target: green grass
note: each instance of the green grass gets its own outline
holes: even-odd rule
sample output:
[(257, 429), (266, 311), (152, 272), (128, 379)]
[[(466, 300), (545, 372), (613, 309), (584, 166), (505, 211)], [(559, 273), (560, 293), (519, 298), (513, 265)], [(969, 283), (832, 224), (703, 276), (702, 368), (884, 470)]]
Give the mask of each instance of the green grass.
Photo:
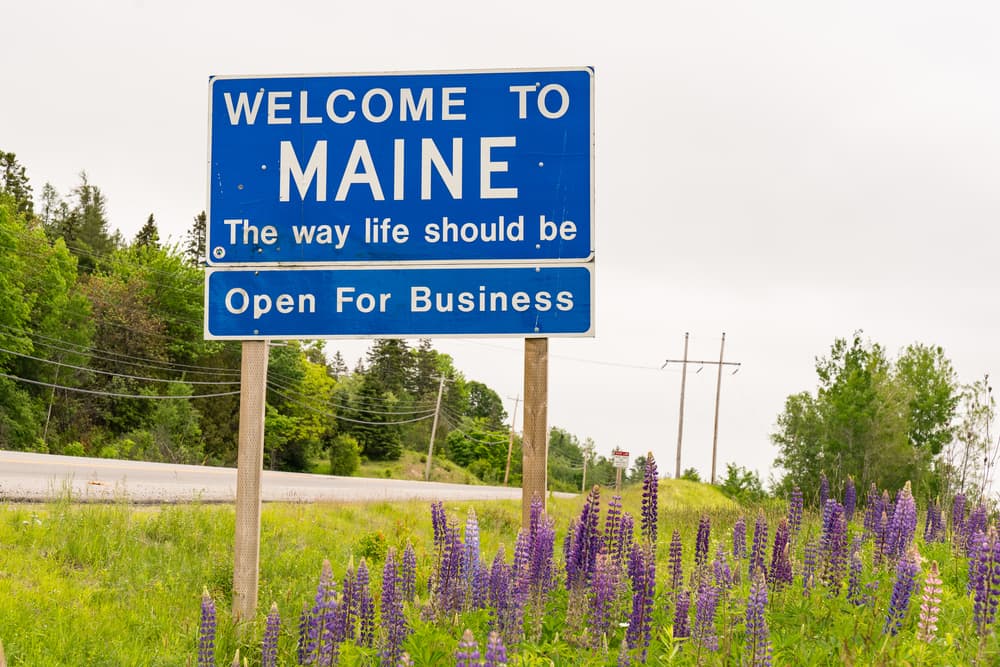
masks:
[[(409, 450), (404, 450), (399, 460), (391, 461), (364, 461), (354, 476), (369, 478), (384, 478), (414, 480), (424, 480), (426, 471), (426, 455)], [(441, 456), (437, 456), (432, 459), (430, 480), (438, 482), (479, 485), (483, 484), (474, 474)], [(330, 461), (320, 460), (315, 464), (310, 472), (317, 474), (330, 474)]]
[[(297, 619), (304, 603), (312, 599), (323, 559), (329, 559), (339, 580), (350, 560), (368, 559), (377, 600), (384, 550), (414, 544), (418, 557), (418, 591), (425, 591), (433, 559), (428, 503), (268, 504), (263, 507), (260, 570), (259, 616), (250, 627), (238, 632), (230, 620), (234, 510), (224, 505), (138, 507), (127, 504), (77, 505), (66, 499), (47, 505), (0, 504), (0, 632), (9, 665), (39, 667), (62, 665), (166, 666), (194, 664), (201, 590), (207, 587), (219, 609), (218, 663), (228, 665), (238, 646), (251, 665), (258, 664), (264, 612), (276, 601), (284, 619), (281, 645), (282, 664), (293, 664)], [(888, 568), (867, 575), (879, 582), (875, 606), (859, 608), (845, 602), (843, 592), (832, 600), (821, 587), (803, 597), (799, 578), (792, 588), (771, 596), (768, 613), (777, 664), (814, 665), (842, 664), (913, 665), (969, 664), (981, 652), (980, 664), (996, 664), (1000, 651), (995, 634), (979, 646), (971, 627), (971, 601), (965, 593), (966, 562), (944, 544), (924, 544), (917, 539), (923, 558), (939, 560), (946, 589), (938, 641), (928, 646), (914, 641), (916, 598), (899, 637), (887, 637), (880, 633), (894, 573)], [(703, 513), (712, 516), (712, 555), (718, 543), (729, 545), (733, 520), (744, 514), (752, 534), (753, 516), (762, 511), (773, 527), (786, 508), (776, 501), (752, 508), (740, 508), (708, 485), (668, 480), (660, 484), (658, 599), (649, 664), (739, 664), (743, 638), (741, 623), (747, 581), (731, 594), (721, 616), (724, 653), (695, 655), (694, 647), (672, 639), (663, 586), (670, 533), (676, 528), (684, 538), (685, 574), (692, 570), (694, 532)], [(576, 647), (566, 637), (566, 593), (558, 589), (544, 618), (540, 639), (513, 648), (517, 665), (571, 665), (581, 667), (615, 664), (616, 637), (609, 653)], [(519, 502), (445, 503), (447, 514), (463, 524), (470, 507), (479, 515), (483, 558), (490, 561), (502, 543), (510, 560), (520, 519)], [(484, 640), (487, 618), (482, 612), (435, 624), (410, 615), (415, 631), (409, 649), (423, 652), (422, 665), (448, 665), (461, 632), (468, 625)], [(548, 508), (555, 520), (557, 561), (570, 519), (578, 513), (584, 497), (549, 499)], [(623, 495), (624, 509), (638, 517), (642, 489), (628, 486)], [(341, 665), (369, 664), (372, 652), (346, 649)], [(807, 513), (806, 535), (815, 535), (819, 518)], [(603, 490), (602, 520), (610, 492)]]

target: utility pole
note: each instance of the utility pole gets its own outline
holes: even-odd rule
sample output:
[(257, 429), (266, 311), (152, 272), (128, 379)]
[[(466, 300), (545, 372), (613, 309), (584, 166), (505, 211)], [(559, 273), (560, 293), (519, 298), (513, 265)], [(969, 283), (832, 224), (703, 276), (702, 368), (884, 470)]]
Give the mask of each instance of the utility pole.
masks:
[(428, 453), (426, 462), (425, 477), (425, 481), (429, 481), (430, 479), (433, 451), (436, 429), (438, 423), (445, 379), (443, 373), (440, 378), (435, 410), (430, 437)]
[(723, 331), (721, 339), (720, 353), (718, 369), (715, 406), (713, 436), (711, 474), (710, 483), (714, 485), (716, 481), (716, 461), (718, 432), (719, 410), (721, 387), (721, 382), (725, 341), (725, 334)]
[(504, 480), (504, 486), (508, 485), (511, 462), (512, 454), (512, 450), (518, 406), (520, 399), (520, 395), (519, 393), (515, 399), (515, 405), (511, 425), (508, 448)]
[(681, 475), (681, 459), (683, 428), (683, 421), (687, 365), (688, 353), (689, 333), (685, 331), (684, 354), (682, 362), (682, 372), (678, 429), (675, 470), (675, 479), (679, 479)]
[(735, 366), (734, 375), (741, 366), (740, 362), (723, 361), (725, 336), (724, 332), (722, 338), (722, 350), (720, 350), (720, 357), (718, 361), (692, 360), (688, 358), (688, 350), (689, 334), (685, 332), (684, 359), (666, 359), (661, 369), (672, 363), (682, 363), (682, 374), (678, 434), (675, 474), (675, 478), (679, 478), (681, 473), (681, 459), (683, 428), (683, 420), (686, 378), (686, 369), (689, 364), (696, 364), (700, 366), (709, 365), (717, 365), (719, 369), (719, 376), (717, 383), (715, 418), (715, 433), (713, 437), (712, 482), (715, 482), (715, 468), (718, 422), (719, 397), (721, 390), (721, 370), (723, 366)]

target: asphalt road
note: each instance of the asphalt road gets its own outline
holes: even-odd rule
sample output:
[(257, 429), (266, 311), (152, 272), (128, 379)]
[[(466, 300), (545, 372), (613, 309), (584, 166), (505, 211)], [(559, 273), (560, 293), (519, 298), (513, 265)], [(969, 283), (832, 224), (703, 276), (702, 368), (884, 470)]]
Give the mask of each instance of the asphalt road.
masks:
[[(207, 502), (231, 502), (235, 500), (236, 468), (226, 468), (48, 455), (0, 450), (0, 500), (17, 501), (45, 501), (64, 495), (71, 489), (73, 499), (82, 502), (105, 502), (123, 499), (138, 503)], [(264, 471), (262, 481), (262, 500), (267, 501), (302, 502), (391, 500), (462, 500), (521, 499), (520, 487), (477, 486), (404, 480), (378, 479)]]

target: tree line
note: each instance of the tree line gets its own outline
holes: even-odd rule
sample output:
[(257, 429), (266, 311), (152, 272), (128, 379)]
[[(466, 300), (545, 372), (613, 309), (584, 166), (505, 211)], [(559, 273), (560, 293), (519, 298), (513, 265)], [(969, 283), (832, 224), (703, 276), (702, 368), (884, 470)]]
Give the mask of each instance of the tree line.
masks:
[[(84, 175), (64, 198), (48, 183), (36, 199), (34, 188), (14, 154), (0, 150), (0, 335), (0, 447), (40, 452), (231, 466), (236, 462), (241, 348), (239, 342), (203, 340), (205, 212), (196, 215), (180, 244), (163, 244), (152, 213), (132, 240), (110, 229), (104, 193)], [(508, 446), (512, 447), (509, 482), (519, 485), (521, 472), (520, 437), (511, 434), (502, 398), (490, 386), (465, 378), (449, 356), (435, 350), (430, 340), (375, 339), (365, 357), (349, 368), (339, 351), (328, 357), (321, 341), (287, 341), (270, 347), (265, 435), (265, 467), (304, 472), (326, 459), (333, 474), (352, 474), (362, 460), (395, 460), (406, 450), (427, 452), (435, 411), (439, 414), (434, 456), (444, 455), (491, 484), (505, 481)], [(593, 446), (556, 427), (551, 434), (550, 487), (570, 491), (583, 485), (583, 458), (588, 457), (588, 482), (609, 484), (615, 479), (610, 461), (593, 453)]]
[(926, 499), (949, 498), (961, 493), (978, 500), (989, 494), (990, 484), (1000, 444), (989, 433), (996, 406), (987, 376), (970, 383), (962, 383), (942, 347), (916, 343), (906, 346), (893, 359), (884, 347), (857, 331), (849, 338), (836, 338), (827, 355), (816, 358), (817, 390), (788, 395), (771, 438), (780, 453), (774, 463), (783, 475), (774, 490), (785, 494), (797, 486), (816, 500), (823, 475), (832, 490), (842, 489), (850, 477), (862, 494), (874, 484), (879, 489), (898, 489), (910, 480), (915, 495)]

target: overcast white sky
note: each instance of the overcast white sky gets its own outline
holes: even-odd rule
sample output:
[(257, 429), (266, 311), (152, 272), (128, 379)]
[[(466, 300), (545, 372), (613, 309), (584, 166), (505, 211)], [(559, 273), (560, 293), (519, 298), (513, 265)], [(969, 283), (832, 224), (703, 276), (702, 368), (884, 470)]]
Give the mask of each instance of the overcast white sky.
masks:
[[(1000, 7), (994, 2), (592, 2), (214, 2), (57, 2), (38, 0), (5, 6), (0, 73), (0, 149), (16, 152), (38, 192), (47, 180), (66, 195), (82, 169), (106, 194), (111, 224), (130, 239), (153, 212), (163, 235), (179, 240), (206, 201), (208, 75), (314, 73), (593, 66), (596, 73), (596, 338), (551, 341), (549, 423), (594, 440), (606, 456), (615, 445), (637, 453), (653, 450), (663, 471), (672, 472), (677, 436), (680, 369), (658, 370), (665, 359), (682, 356), (684, 331), (691, 331), (690, 358), (717, 359), (721, 332), (726, 331), (726, 358), (743, 364), (738, 375), (723, 375), (718, 469), (730, 460), (768, 475), (775, 453), (768, 437), (787, 394), (815, 387), (814, 357), (857, 328), (893, 352), (912, 342), (943, 345), (964, 382), (998, 368), (995, 260), (1000, 208), (1000, 39)], [(518, 340), (435, 340), (469, 378), (486, 382), (510, 401), (522, 391), (522, 345)], [(683, 465), (709, 474), (716, 371), (708, 367), (688, 376)], [(368, 343), (335, 341), (351, 365)]]

